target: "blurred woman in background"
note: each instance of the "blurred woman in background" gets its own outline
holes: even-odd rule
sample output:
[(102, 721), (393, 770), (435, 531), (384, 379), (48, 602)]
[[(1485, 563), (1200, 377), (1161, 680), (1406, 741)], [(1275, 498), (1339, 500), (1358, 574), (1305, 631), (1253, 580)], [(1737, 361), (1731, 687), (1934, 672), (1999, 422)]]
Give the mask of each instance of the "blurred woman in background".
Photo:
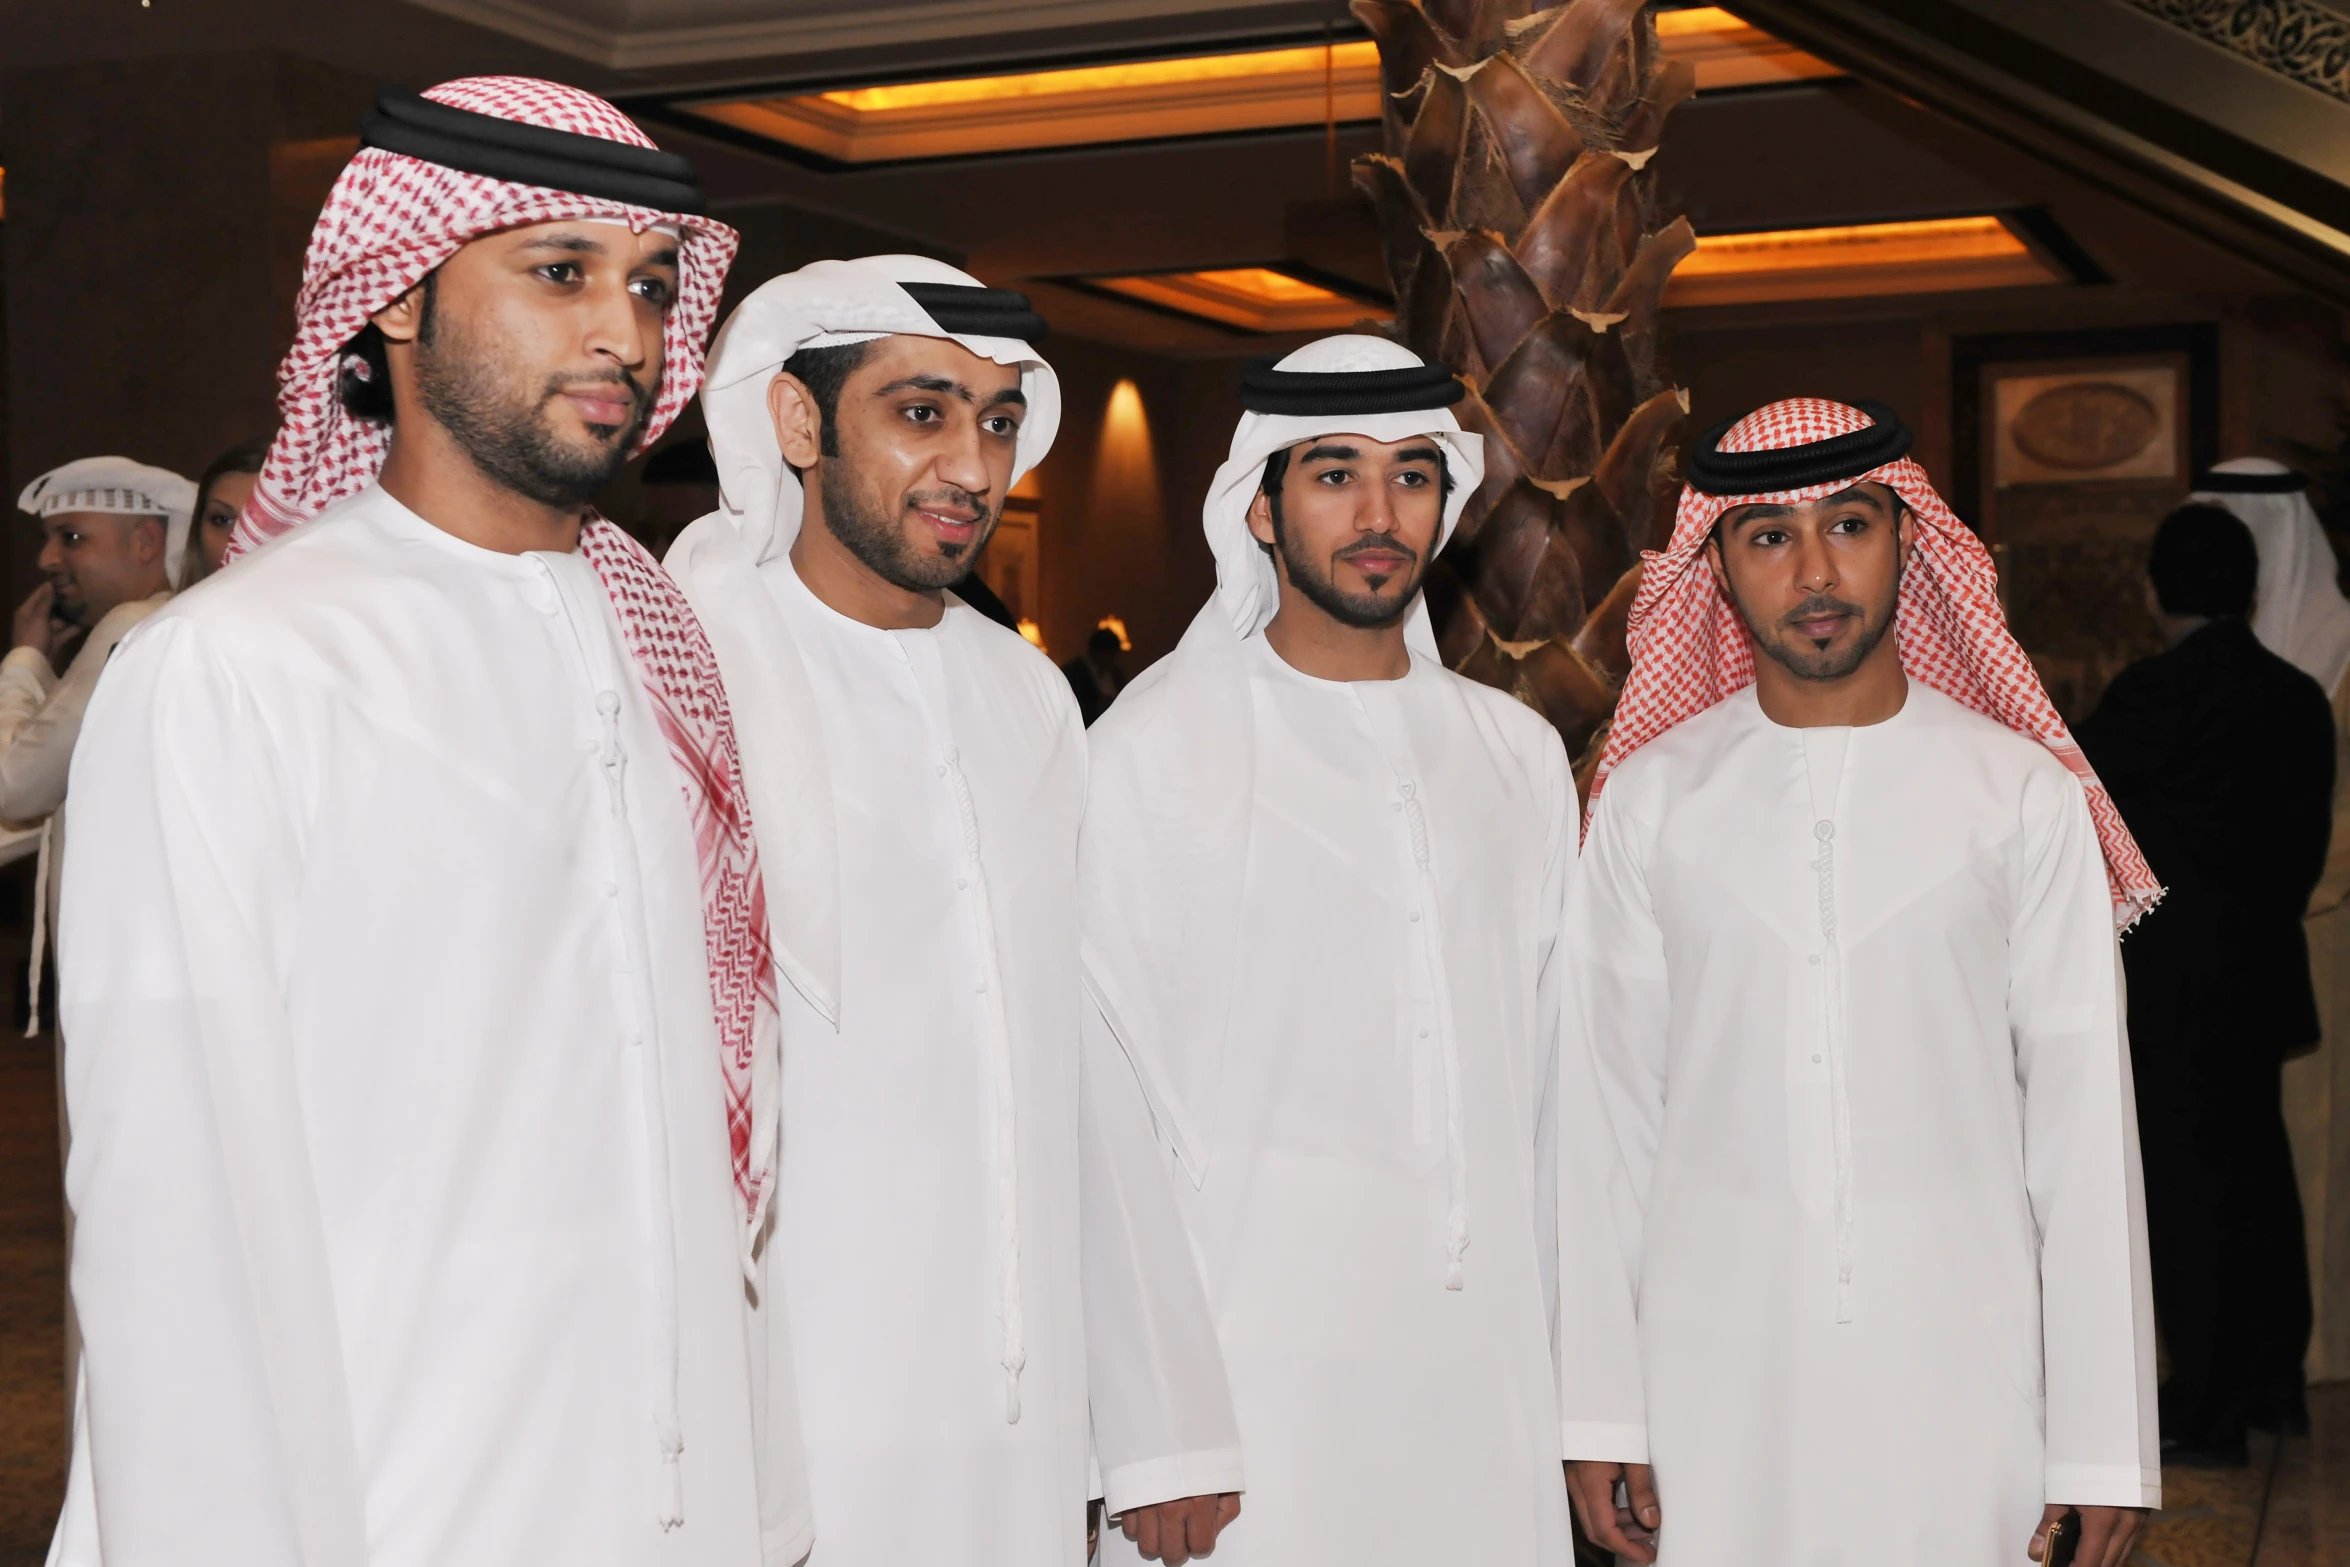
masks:
[(270, 445), (270, 437), (261, 437), (233, 446), (214, 459), (199, 479), (194, 521), (184, 559), (177, 574), (177, 587), (184, 589), (221, 568), (223, 556), (238, 517), (253, 488)]

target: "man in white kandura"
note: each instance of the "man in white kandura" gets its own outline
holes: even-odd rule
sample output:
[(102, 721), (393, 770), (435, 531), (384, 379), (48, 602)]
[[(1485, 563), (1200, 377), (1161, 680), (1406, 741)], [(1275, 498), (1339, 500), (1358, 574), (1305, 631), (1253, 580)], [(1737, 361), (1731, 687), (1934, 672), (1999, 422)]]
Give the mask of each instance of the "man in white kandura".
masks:
[(282, 427), (238, 532), (248, 556), (162, 608), (119, 647), (90, 707), (73, 770), (59, 950), (72, 1148), (73, 1292), (85, 1335), (85, 1414), (52, 1563), (200, 1567), (790, 1567), (812, 1538), (787, 1376), (768, 1377), (745, 1273), (770, 1184), (776, 1027), (763, 884), (716, 662), (674, 582), (587, 502), (690, 398), (736, 236), (704, 218), (694, 173), (601, 99), (550, 82), (480, 77), (380, 96), (312, 238), (295, 342), (281, 372)]
[[(1448, 411), (1463, 391), (1451, 372), (1383, 339), (1340, 335), (1247, 371), (1242, 418), (1204, 509), (1219, 585), (1175, 652), (1138, 679), (1097, 724), (1082, 855), (1090, 1053), (1138, 1082), (1145, 1102), (1107, 1140), (1112, 1174), (1087, 1183), (1133, 1207), (1173, 1203), (1190, 1240), (1119, 1273), (1087, 1263), (1096, 1435), (1111, 1509), (1127, 1483), (1171, 1464), (1228, 1475), (1226, 1385), (1248, 1474), (1246, 1506), (1215, 1550), (1219, 1567), (1360, 1567), (1447, 1562), (1564, 1566), (1572, 1560), (1549, 1320), (1556, 1270), (1554, 1122), (1560, 919), (1575, 856), (1573, 787), (1562, 740), (1532, 709), (1441, 666), (1418, 590), (1483, 474), (1482, 445)], [(1110, 1537), (1105, 1558), (1128, 1561), (1150, 1542)]]
[(2072, 1532), (2081, 1567), (2118, 1567), (2160, 1489), (2146, 1232), (2116, 936), (2161, 895), (2137, 846), (2004, 625), (1990, 557), (1906, 456), (1911, 436), (1888, 408), (1802, 399), (1773, 404), (1699, 438), (1669, 548), (1650, 557), (1630, 621), (1632, 667), (1600, 766), (1567, 927), (1569, 1018), (1562, 1042), (1562, 1410), (1575, 1506), (1593, 1540), (1632, 1560), (1678, 1567), (1926, 1567), (2045, 1559), (2051, 1524)]
[[(37, 519), (44, 537), (38, 563), (45, 579), (15, 610), (12, 648), (0, 665), (0, 821), (16, 825), (50, 822), (39, 877), (45, 896), (36, 904), (32, 988), (39, 991), (41, 931), (54, 917), (55, 813), (65, 798), (68, 766), (91, 694), (114, 648), (130, 630), (164, 605), (182, 579), (196, 486), (176, 473), (118, 457), (94, 457), (71, 462), (36, 478), (19, 497), (19, 508)], [(0, 860), (14, 858), (6, 839), (0, 839)]]
[(1032, 345), (1044, 327), (1023, 298), (919, 256), (818, 262), (755, 290), (719, 334), (705, 402), (724, 506), (682, 533), (667, 561), (710, 629), (729, 688), (798, 715), (788, 726), (743, 728), (755, 815), (837, 832), (838, 878), (778, 915), (819, 927), (780, 945), (808, 953), (828, 933), (827, 974), (785, 996), (782, 1159), (766, 1284), (789, 1307), (819, 1533), (811, 1567), (893, 1567), (937, 1557), (976, 1567), (1076, 1567), (1085, 1559), (1088, 1431), (1078, 1268), (1079, 1071), (1075, 852), (1085, 779), (1084, 733), (1066, 680), (1038, 651), (949, 592), (988, 541), (1008, 490), (1049, 450), (1060, 416), (1057, 378)]

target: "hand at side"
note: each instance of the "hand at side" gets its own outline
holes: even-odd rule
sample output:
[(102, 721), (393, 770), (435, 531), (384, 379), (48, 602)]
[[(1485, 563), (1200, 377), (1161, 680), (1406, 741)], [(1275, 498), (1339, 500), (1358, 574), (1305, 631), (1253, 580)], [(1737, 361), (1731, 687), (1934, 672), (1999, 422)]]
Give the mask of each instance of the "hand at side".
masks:
[(1145, 1559), (1160, 1561), (1168, 1567), (1181, 1567), (1193, 1557), (1211, 1553), (1220, 1531), (1240, 1513), (1240, 1497), (1235, 1492), (1178, 1499), (1129, 1509), (1119, 1517), (1122, 1531)]
[[(2103, 1506), (2077, 1505), (2080, 1521), (2079, 1543), (2073, 1559), (2073, 1567), (2123, 1567), (2148, 1515), (2144, 1509)], [(2075, 1504), (2050, 1503), (2045, 1506), (2042, 1522), (2026, 1548), (2033, 1562), (2046, 1561), (2048, 1527)]]
[[(1593, 1544), (1635, 1563), (1653, 1563), (1656, 1559), (1656, 1538), (1661, 1525), (1661, 1513), (1650, 1465), (1594, 1461), (1568, 1461), (1565, 1465), (1566, 1482), (1574, 1510), (1585, 1535)], [(1621, 1482), (1629, 1505), (1620, 1505), (1616, 1496)]]

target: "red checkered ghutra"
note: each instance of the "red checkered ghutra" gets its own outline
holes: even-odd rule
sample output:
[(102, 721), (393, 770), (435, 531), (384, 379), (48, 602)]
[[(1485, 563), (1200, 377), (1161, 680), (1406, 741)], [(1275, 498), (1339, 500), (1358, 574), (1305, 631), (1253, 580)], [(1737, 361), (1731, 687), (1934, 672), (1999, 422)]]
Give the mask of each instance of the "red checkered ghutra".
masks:
[[(1905, 672), (1962, 704), (2040, 742), (2081, 781), (2103, 853), (2118, 926), (2128, 928), (2160, 899), (2163, 891), (2112, 801), (2005, 624), (1990, 553), (1949, 509), (1916, 462), (1906, 457), (1859, 475), (1768, 494), (1717, 496), (1684, 485), (1672, 538), (1664, 551), (1649, 551), (1627, 630), (1632, 663), (1590, 793), (1594, 807), (1610, 773), (1641, 746), (1748, 686), (1754, 681), (1753, 649), (1746, 626), (1700, 557), (1718, 517), (1736, 505), (1811, 501), (1863, 481), (1886, 484), (1902, 496), (1916, 519), (1913, 548), (1899, 593), (1894, 635)], [(1780, 451), (1868, 428), (1873, 421), (1857, 408), (1822, 399), (1791, 399), (1761, 408), (1733, 426), (1718, 444), (1722, 452)]]
[[(378, 148), (362, 148), (339, 175), (311, 237), (299, 299), (297, 336), (278, 373), (281, 425), (231, 545), (230, 558), (286, 532), (375, 482), (389, 447), (387, 428), (349, 415), (337, 393), (349, 343), (370, 320), (475, 237), (536, 223), (596, 217), (622, 222), (639, 232), (657, 224), (675, 225), (680, 237), (679, 291), (665, 323), (662, 377), (635, 451), (657, 440), (701, 385), (704, 348), (739, 239), (731, 228), (705, 219), (467, 173)], [(709, 977), (722, 1053), (734, 1177), (747, 1222), (756, 1233), (770, 1181), (772, 1135), (776, 1112), (754, 1089), (758, 1041), (773, 1038), (777, 998), (763, 883), (735, 736), (713, 651), (680, 589), (652, 557), (611, 523), (592, 517), (580, 545), (614, 605), (630, 655), (682, 778), (700, 861)], [(646, 148), (654, 145), (628, 117), (598, 97), (558, 84), (518, 77), (478, 77), (440, 84), (423, 96), (456, 108)]]

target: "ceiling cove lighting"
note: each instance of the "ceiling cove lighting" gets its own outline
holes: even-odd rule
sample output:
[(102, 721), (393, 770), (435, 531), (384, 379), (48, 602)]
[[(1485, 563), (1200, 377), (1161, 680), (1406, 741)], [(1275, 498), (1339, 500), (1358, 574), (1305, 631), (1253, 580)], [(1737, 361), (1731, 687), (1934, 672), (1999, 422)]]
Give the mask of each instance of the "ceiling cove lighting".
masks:
[[(1376, 45), (1367, 39), (1333, 44), (1260, 49), (1008, 74), (675, 104), (676, 110), (843, 166), (1249, 131), (1378, 119), (1380, 91)], [(1667, 56), (1696, 66), (1700, 90), (1781, 82), (1841, 74), (1835, 68), (1712, 6), (1660, 13), (1659, 32)]]
[(1974, 216), (1698, 237), (1698, 249), (1679, 265), (1668, 286), (1664, 303), (1671, 308), (1947, 292), (2068, 282), (2068, 276), (2029, 246), (1997, 215)]
[(1386, 321), (1393, 318), (1390, 310), (1267, 266), (1254, 266), (1183, 272), (1098, 276), (1079, 280), (1086, 286), (1151, 306), (1247, 332), (1271, 334), (1345, 329), (1365, 320)]

